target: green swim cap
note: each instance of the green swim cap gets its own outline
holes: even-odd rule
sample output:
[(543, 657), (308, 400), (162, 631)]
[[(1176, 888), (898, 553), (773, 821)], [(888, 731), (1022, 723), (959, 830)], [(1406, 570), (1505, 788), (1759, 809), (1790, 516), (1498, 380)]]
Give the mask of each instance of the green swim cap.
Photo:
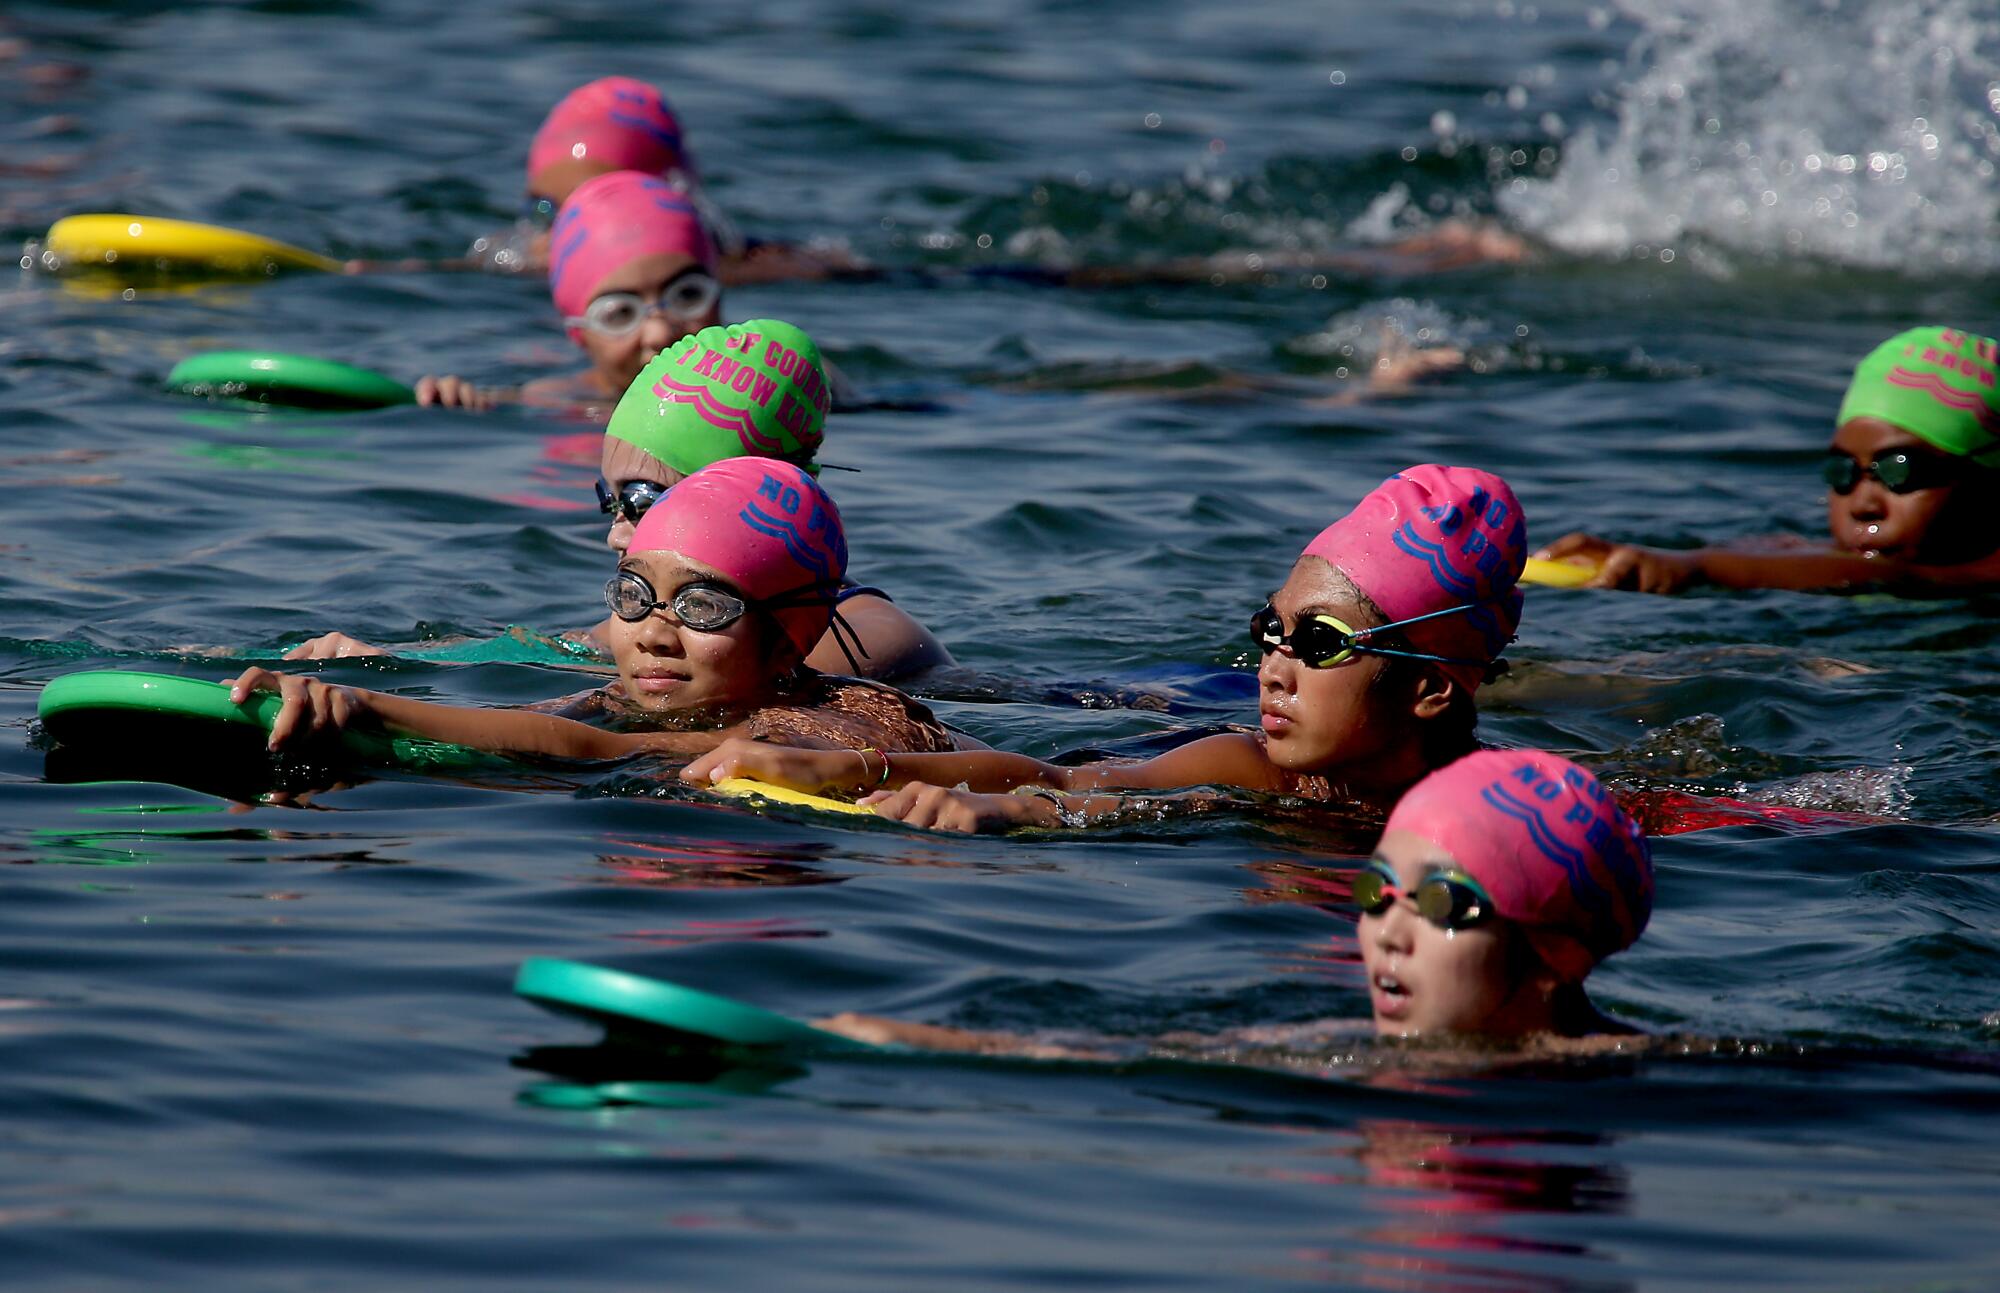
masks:
[(762, 319), (706, 329), (684, 338), (649, 362), (622, 396), (606, 428), (607, 435), (633, 445), (685, 476), (718, 461), (744, 456), (782, 459), (817, 473), (815, 455), (822, 441), (831, 395), (818, 346), (801, 328), (778, 320)]
[(2000, 467), (2000, 390), (1996, 390), (1996, 365), (2000, 365), (2000, 344), (1988, 338), (1946, 328), (1928, 327), (1908, 330), (1881, 344), (1859, 364), (1839, 410), (1836, 426), (1856, 417), (1874, 417), (1892, 424), (1949, 453), (1964, 456), (1984, 467)]

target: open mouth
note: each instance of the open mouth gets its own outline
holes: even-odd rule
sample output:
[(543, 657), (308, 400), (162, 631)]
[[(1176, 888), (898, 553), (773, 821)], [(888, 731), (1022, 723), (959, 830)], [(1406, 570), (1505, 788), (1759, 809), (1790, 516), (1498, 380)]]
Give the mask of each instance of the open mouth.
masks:
[(1371, 1004), (1376, 1015), (1387, 1018), (1399, 1018), (1407, 1012), (1409, 1004), (1409, 989), (1393, 974), (1382, 970), (1371, 978)]

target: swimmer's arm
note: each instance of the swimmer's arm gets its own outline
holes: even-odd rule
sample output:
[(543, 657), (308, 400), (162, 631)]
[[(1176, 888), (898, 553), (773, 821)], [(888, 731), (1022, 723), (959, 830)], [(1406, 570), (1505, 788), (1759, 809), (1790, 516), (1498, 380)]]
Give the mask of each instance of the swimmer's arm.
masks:
[(285, 702), (271, 725), (269, 747), (274, 750), (353, 727), (372, 725), (386, 731), (493, 752), (587, 761), (610, 761), (644, 753), (698, 754), (713, 748), (725, 733), (615, 733), (563, 717), (524, 710), (481, 708), (443, 704), (331, 684), (309, 676), (281, 674), (253, 666), (237, 678), (231, 685), (231, 700), (241, 705), (254, 691), (276, 692)]
[(1148, 760), (1133, 762), (1104, 762), (1054, 770), (1063, 775), (1055, 789), (1079, 791), (1101, 789), (1173, 790), (1206, 785), (1229, 785), (1253, 790), (1277, 792), (1285, 787), (1257, 737), (1247, 733), (1227, 732), (1195, 740)]
[(1744, 551), (1727, 548), (1708, 548), (1692, 553), (1700, 581), (1730, 589), (1833, 590), (1878, 586), (1902, 581), (1907, 568), (1902, 562), (1829, 550), (1793, 553)]
[(1007, 791), (1021, 785), (1056, 786), (1071, 771), (1018, 754), (987, 750), (940, 753), (893, 753), (887, 759), (888, 777), (883, 779), (884, 759), (879, 753), (860, 754), (851, 749), (817, 750), (745, 739), (730, 739), (686, 767), (681, 774), (683, 780), (704, 786), (729, 777), (742, 776), (815, 794), (831, 790), (858, 791), (900, 786), (909, 782), (963, 783), (981, 790)]
[(1892, 560), (1830, 550), (1780, 551), (1722, 547), (1676, 550), (1614, 543), (1586, 534), (1573, 532), (1535, 553), (1538, 559), (1597, 565), (1597, 573), (1584, 587), (1621, 588), (1654, 593), (1672, 593), (1703, 584), (1734, 589), (1835, 590), (1893, 584), (1908, 577), (1910, 568)]
[(814, 1022), (814, 1026), (866, 1044), (905, 1047), (920, 1050), (1045, 1060), (1114, 1061), (1134, 1057), (1131, 1045), (1120, 1046), (1110, 1037), (1094, 1044), (1056, 1043), (1010, 1033), (968, 1030), (847, 1012)]
[(744, 776), (806, 791), (893, 789), (917, 782), (935, 786), (964, 786), (973, 792), (1004, 793), (1026, 786), (1065, 791), (1108, 789), (1175, 789), (1208, 784), (1229, 784), (1257, 790), (1282, 790), (1277, 774), (1254, 736), (1228, 732), (1198, 740), (1149, 760), (1064, 767), (1018, 754), (994, 750), (891, 754), (886, 780), (878, 757), (861, 758), (852, 751), (814, 751), (747, 740), (727, 740), (711, 754), (688, 765), (682, 779), (702, 785), (731, 776)]
[[(1045, 767), (1042, 785), (1024, 780), (1018, 783), (1034, 793), (985, 793), (907, 778), (899, 788), (872, 793), (859, 800), (879, 815), (921, 828), (966, 833), (996, 833), (1022, 827), (1081, 827), (1132, 808), (1133, 800), (1125, 795), (1092, 791), (1147, 790), (1183, 790), (1198, 785), (1223, 784), (1268, 791), (1283, 790), (1281, 781), (1256, 738), (1245, 734), (1227, 733), (1198, 740), (1150, 760), (1127, 763), (1102, 763), (1073, 768)], [(898, 772), (906, 761), (922, 756), (896, 756)]]

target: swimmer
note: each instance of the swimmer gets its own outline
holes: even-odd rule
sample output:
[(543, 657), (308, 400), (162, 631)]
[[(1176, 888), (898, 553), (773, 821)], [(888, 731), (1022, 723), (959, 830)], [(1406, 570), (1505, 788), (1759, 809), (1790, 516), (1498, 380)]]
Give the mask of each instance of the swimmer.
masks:
[[(633, 380), (611, 417), (602, 441), (597, 500), (610, 525), (606, 544), (622, 557), (642, 517), (677, 484), (710, 463), (751, 453), (785, 461), (815, 473), (832, 388), (817, 346), (805, 332), (780, 320), (754, 320), (684, 336)], [(894, 603), (884, 591), (842, 579), (836, 602), (860, 650), (854, 653), (830, 632), (811, 649), (806, 664), (826, 672), (850, 672), (878, 680), (893, 680), (952, 663), (952, 657), (924, 625)], [(340, 633), (330, 633), (294, 647), (287, 660), (387, 654), (384, 650)], [(592, 648), (609, 650), (616, 619), (608, 618), (579, 637)]]
[(476, 387), (456, 376), (423, 377), (415, 385), (417, 403), (478, 410), (515, 400), (547, 405), (608, 405), (619, 398), (650, 359), (683, 337), (720, 323), (722, 306), (716, 247), (693, 204), (666, 182), (631, 170), (592, 177), (576, 187), (563, 205), (554, 227), (555, 253), (549, 264), (550, 295), (569, 335), (590, 360), (590, 369), (572, 376), (537, 380), (518, 390)]
[[(1585, 994), (1584, 981), (1598, 963), (1635, 943), (1649, 921), (1655, 882), (1647, 841), (1613, 797), (1589, 772), (1560, 756), (1538, 751), (1486, 749), (1429, 774), (1396, 803), (1370, 860), (1353, 876), (1352, 889), (1374, 1033), (1383, 1038), (1430, 1041), (1475, 1039), (1558, 1051), (1600, 1049), (1638, 1031), (1600, 1013)], [(841, 1014), (817, 1025), (867, 1043), (1045, 1058), (1119, 1058), (1120, 1051), (850, 1014)], [(1256, 1052), (1303, 1055), (1355, 1030), (1343, 1020), (1241, 1029), (1211, 1037), (1176, 1034), (1146, 1040), (1140, 1052), (1189, 1057)]]
[(659, 178), (680, 193), (699, 210), (720, 249), (718, 268), (724, 282), (735, 285), (822, 278), (864, 268), (840, 251), (745, 239), (707, 196), (675, 113), (657, 88), (632, 78), (613, 76), (593, 81), (570, 92), (549, 113), (530, 142), (522, 216), (510, 230), (476, 240), (468, 256), (488, 268), (529, 273), (547, 268), (553, 242), (551, 227), (575, 190), (589, 179), (618, 171), (632, 171)]
[(1992, 522), (2000, 501), (2000, 389), (1995, 389), (2000, 347), (1993, 339), (1945, 328), (1925, 327), (1902, 332), (1876, 348), (1858, 365), (1837, 416), (1835, 433), (1822, 463), (1831, 547), (1744, 546), (1673, 550), (1618, 544), (1583, 533), (1568, 534), (1536, 555), (1599, 566), (1588, 586), (1668, 594), (1701, 584), (1743, 589), (1835, 590), (1882, 586), (1909, 593), (1956, 591), (2000, 585), (2000, 530)]
[[(548, 262), (551, 222), (576, 187), (587, 179), (617, 170), (632, 170), (659, 177), (689, 196), (718, 240), (722, 282), (734, 286), (805, 280), (876, 278), (884, 272), (834, 245), (798, 244), (743, 237), (707, 196), (676, 115), (656, 87), (628, 77), (606, 77), (574, 89), (553, 108), (530, 142), (523, 215), (510, 230), (475, 241), (468, 258), (489, 268), (517, 272), (541, 270)], [(1140, 285), (1264, 283), (1281, 274), (1387, 276), (1440, 273), (1481, 265), (1519, 263), (1531, 254), (1522, 238), (1490, 224), (1448, 219), (1433, 229), (1375, 247), (1313, 252), (1279, 250), (1233, 251), (1145, 264), (1065, 267), (1007, 264), (929, 271), (943, 278), (965, 275), (1083, 288), (1110, 288)]]
[(1064, 767), (1016, 754), (989, 751), (883, 759), (863, 770), (837, 759), (752, 741), (732, 741), (686, 767), (681, 776), (697, 785), (737, 774), (813, 792), (863, 790), (877, 814), (933, 829), (970, 832), (1080, 825), (1121, 808), (1120, 790), (1166, 790), (1218, 785), (1388, 810), (1417, 780), (1475, 749), (1475, 694), (1517, 629), (1523, 599), (1516, 585), (1525, 557), (1525, 522), (1511, 489), (1497, 476), (1473, 469), (1427, 465), (1410, 468), (1386, 481), (1312, 541), (1249, 627), (1259, 650), (1260, 730), (1206, 736), (1150, 760)]
[(270, 748), (286, 749), (360, 722), (386, 731), (497, 752), (586, 760), (699, 754), (731, 736), (785, 741), (830, 751), (871, 767), (891, 752), (956, 749), (952, 734), (923, 705), (884, 685), (819, 673), (803, 663), (807, 654), (840, 619), (834, 602), (847, 563), (844, 532), (836, 506), (806, 471), (794, 465), (763, 458), (733, 458), (693, 473), (646, 513), (605, 590), (616, 681), (565, 706), (567, 715), (600, 717), (618, 731), (550, 713), (434, 704), (251, 667), (233, 682), (231, 696), (239, 704), (258, 691), (278, 692), (285, 702), (271, 725)]

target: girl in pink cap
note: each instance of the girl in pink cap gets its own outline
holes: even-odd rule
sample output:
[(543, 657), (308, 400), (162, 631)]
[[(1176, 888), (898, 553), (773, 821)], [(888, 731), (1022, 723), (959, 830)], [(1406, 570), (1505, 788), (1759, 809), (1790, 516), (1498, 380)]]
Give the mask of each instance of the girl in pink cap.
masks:
[(1580, 1035), (1628, 1030), (1599, 1016), (1582, 991), (1583, 980), (1600, 960), (1633, 944), (1645, 927), (1652, 907), (1653, 879), (1649, 848), (1639, 828), (1595, 778), (1568, 760), (1540, 751), (1478, 751), (1427, 777), (1397, 803), (1373, 856), (1354, 881), (1353, 896), (1362, 912), (1358, 932), (1376, 1030), (1383, 1034), (1403, 1036), (1457, 1033)]
[(515, 397), (539, 404), (602, 405), (617, 401), (648, 361), (679, 339), (720, 323), (722, 305), (716, 247), (698, 212), (686, 196), (661, 179), (631, 170), (594, 176), (577, 187), (563, 205), (555, 223), (548, 266), (551, 298), (569, 336), (589, 357), (591, 368), (575, 376), (537, 380), (516, 392), (478, 387), (453, 376), (423, 378), (415, 385), (418, 403), (480, 410)]
[[(1397, 803), (1369, 860), (1353, 875), (1352, 898), (1360, 913), (1356, 932), (1377, 1036), (1430, 1040), (1475, 1038), (1554, 1044), (1635, 1032), (1594, 1009), (1583, 983), (1597, 963), (1636, 942), (1651, 916), (1654, 882), (1649, 848), (1638, 827), (1590, 772), (1561, 757), (1540, 751), (1488, 750), (1472, 754), (1424, 777)], [(1149, 1050), (1195, 1057), (1252, 1050), (1279, 1056), (1307, 1054), (1355, 1031), (1349, 1020), (1233, 1030), (1219, 1036), (1170, 1035), (1137, 1044), (1127, 1038), (1080, 1046), (844, 1013), (818, 1025), (868, 1043), (1056, 1058), (1135, 1058)]]
[(476, 240), (468, 252), (476, 263), (499, 271), (530, 272), (547, 268), (551, 227), (565, 202), (587, 180), (617, 171), (632, 171), (661, 179), (691, 197), (699, 183), (695, 164), (685, 145), (677, 116), (658, 89), (632, 77), (604, 77), (573, 89), (546, 116), (530, 142), (521, 217), (511, 229)]
[(864, 769), (817, 754), (734, 740), (683, 770), (691, 783), (740, 775), (814, 791), (865, 790), (878, 814), (937, 830), (980, 831), (1081, 824), (1124, 803), (1114, 792), (1223, 785), (1325, 801), (1356, 802), (1385, 811), (1418, 779), (1474, 749), (1475, 693), (1516, 631), (1523, 599), (1516, 586), (1525, 558), (1525, 523), (1512, 491), (1500, 477), (1475, 469), (1429, 465), (1410, 468), (1387, 480), (1309, 544), (1284, 583), (1250, 622), (1259, 649), (1260, 729), (1206, 736), (1150, 760), (1065, 767), (1014, 754), (986, 751), (880, 760)]
[(601, 717), (619, 731), (548, 713), (441, 705), (251, 668), (234, 681), (232, 695), (240, 702), (256, 691), (278, 691), (286, 702), (271, 727), (270, 748), (283, 749), (359, 721), (400, 733), (487, 750), (579, 759), (613, 759), (644, 753), (695, 755), (734, 735), (844, 752), (851, 763), (864, 746), (879, 762), (883, 751), (943, 751), (955, 748), (952, 736), (923, 706), (888, 686), (816, 673), (801, 662), (830, 626), (839, 627), (834, 605), (847, 560), (844, 533), (836, 506), (808, 473), (791, 463), (736, 457), (693, 472), (646, 513), (606, 590), (608, 643), (618, 674), (616, 683), (566, 706), (566, 714)]
[(474, 262), (500, 271), (539, 271), (548, 265), (554, 241), (549, 229), (561, 208), (583, 182), (616, 171), (633, 171), (660, 178), (682, 194), (698, 209), (718, 244), (723, 275), (732, 285), (819, 278), (866, 269), (839, 249), (744, 238), (705, 193), (675, 113), (657, 88), (629, 77), (612, 76), (593, 81), (570, 92), (548, 113), (529, 146), (523, 216), (510, 231), (478, 239), (469, 251)]

